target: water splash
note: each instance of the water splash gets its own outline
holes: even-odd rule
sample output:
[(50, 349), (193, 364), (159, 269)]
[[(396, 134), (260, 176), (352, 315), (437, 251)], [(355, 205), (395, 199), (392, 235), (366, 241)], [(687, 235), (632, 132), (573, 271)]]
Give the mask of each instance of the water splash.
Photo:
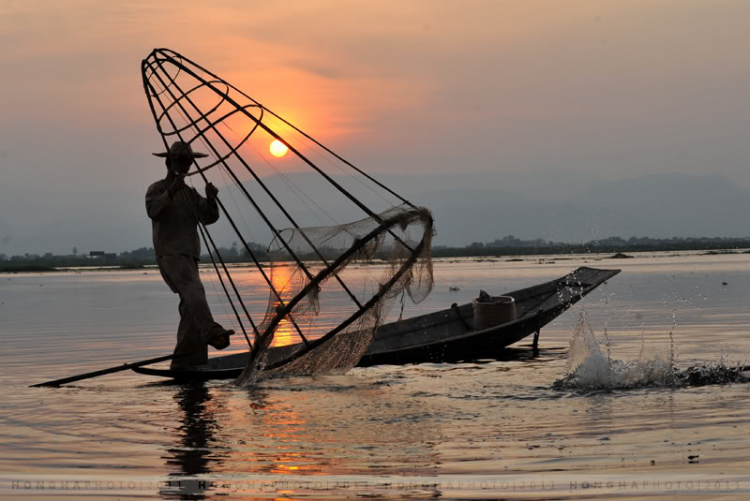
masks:
[(583, 312), (581, 312), (570, 345), (566, 376), (552, 384), (554, 389), (563, 390), (604, 390), (627, 389), (650, 387), (679, 387), (708, 385), (750, 381), (750, 367), (745, 367), (741, 364), (728, 365), (722, 356), (717, 362), (680, 369), (676, 368), (674, 352), (675, 347), (671, 331), (669, 354), (665, 357), (657, 353), (648, 358), (644, 345), (637, 360), (622, 361), (611, 358), (607, 342), (607, 354), (602, 353), (601, 346)]

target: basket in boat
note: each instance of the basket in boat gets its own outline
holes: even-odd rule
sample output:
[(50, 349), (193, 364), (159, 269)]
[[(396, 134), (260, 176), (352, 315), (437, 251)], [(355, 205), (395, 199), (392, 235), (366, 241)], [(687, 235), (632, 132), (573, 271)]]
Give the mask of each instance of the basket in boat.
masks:
[(514, 298), (510, 296), (494, 296), (491, 301), (481, 301), (477, 298), (473, 299), (474, 327), (475, 330), (482, 330), (512, 321), (517, 318), (517, 312)]

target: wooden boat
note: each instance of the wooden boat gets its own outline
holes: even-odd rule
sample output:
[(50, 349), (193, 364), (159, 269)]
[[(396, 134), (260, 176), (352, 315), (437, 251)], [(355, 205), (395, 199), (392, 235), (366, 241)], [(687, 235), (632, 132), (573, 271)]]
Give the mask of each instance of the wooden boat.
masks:
[[(361, 367), (383, 364), (411, 364), (427, 362), (455, 362), (464, 360), (491, 359), (500, 356), (505, 348), (533, 334), (535, 349), (542, 328), (608, 279), (621, 271), (581, 267), (561, 278), (505, 294), (515, 299), (517, 318), (506, 323), (481, 330), (473, 330), (473, 305), (469, 303), (459, 306), (455, 304), (448, 309), (384, 325), (378, 330), (370, 347), (359, 363)], [(148, 366), (133, 368), (137, 373), (183, 380), (229, 379), (237, 377), (246, 366), (248, 353), (239, 353), (210, 359), (207, 365), (191, 370), (172, 370), (166, 367)], [(296, 345), (270, 348), (268, 358), (269, 364), (287, 357), (296, 349)]]

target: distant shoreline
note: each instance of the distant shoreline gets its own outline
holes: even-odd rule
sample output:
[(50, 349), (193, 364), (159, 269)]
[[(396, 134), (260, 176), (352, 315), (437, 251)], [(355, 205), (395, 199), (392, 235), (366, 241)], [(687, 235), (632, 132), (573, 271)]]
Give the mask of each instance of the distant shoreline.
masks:
[[(542, 258), (547, 257), (567, 258), (571, 259), (589, 257), (599, 260), (606, 259), (626, 259), (638, 257), (630, 254), (641, 253), (653, 253), (655, 257), (670, 257), (675, 253), (692, 252), (707, 256), (750, 254), (750, 246), (738, 248), (702, 247), (655, 248), (654, 246), (643, 246), (630, 249), (616, 248), (594, 249), (569, 246), (567, 247), (543, 248), (470, 249), (464, 248), (445, 248), (434, 250), (431, 256), (436, 259), (471, 258), (479, 262), (493, 261), (503, 257), (505, 262), (523, 262), (529, 260), (523, 258), (538, 258), (539, 262), (551, 264), (553, 262)], [(0, 274), (9, 275), (20, 273), (85, 272), (100, 271), (145, 271), (157, 269), (155, 261), (142, 263), (112, 264), (98, 263), (84, 264), (78, 263), (67, 265), (63, 264), (21, 263), (14, 265), (0, 266)], [(232, 268), (255, 267), (252, 261), (237, 260), (225, 263)], [(202, 257), (201, 264), (206, 266), (212, 262), (207, 255)], [(386, 261), (374, 259), (364, 264), (379, 265)], [(264, 268), (272, 264), (268, 261), (260, 263)]]
[(633, 252), (674, 252), (703, 251), (714, 254), (745, 253), (750, 253), (750, 242), (744, 240), (736, 242), (686, 242), (655, 244), (616, 245), (564, 244), (536, 247), (474, 247), (452, 248), (448, 247), (433, 249), (431, 254), (435, 257), (488, 257), (554, 255), (562, 254), (569, 255), (635, 253)]

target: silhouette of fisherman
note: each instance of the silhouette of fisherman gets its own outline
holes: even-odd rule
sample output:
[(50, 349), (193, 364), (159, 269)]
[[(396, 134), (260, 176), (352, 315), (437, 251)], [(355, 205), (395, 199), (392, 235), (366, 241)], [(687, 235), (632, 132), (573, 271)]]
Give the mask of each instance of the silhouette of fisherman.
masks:
[(196, 158), (206, 157), (206, 154), (193, 152), (189, 144), (176, 140), (167, 153), (153, 153), (159, 157), (164, 157), (168, 172), (166, 178), (151, 184), (146, 195), (146, 207), (148, 215), (152, 219), (153, 241), (157, 263), (163, 279), (173, 292), (180, 295), (179, 312), (181, 318), (177, 333), (177, 342), (174, 353), (181, 356), (173, 359), (171, 365), (173, 369), (182, 369), (207, 363), (208, 357), (208, 345), (220, 350), (230, 345), (230, 337), (235, 331), (225, 329), (213, 319), (198, 272), (198, 263), (200, 255), (200, 242), (197, 229), (198, 222), (208, 226), (219, 219), (219, 211), (216, 199), (219, 190), (209, 182), (205, 188), (205, 199), (195, 189), (184, 184), (184, 178)]

